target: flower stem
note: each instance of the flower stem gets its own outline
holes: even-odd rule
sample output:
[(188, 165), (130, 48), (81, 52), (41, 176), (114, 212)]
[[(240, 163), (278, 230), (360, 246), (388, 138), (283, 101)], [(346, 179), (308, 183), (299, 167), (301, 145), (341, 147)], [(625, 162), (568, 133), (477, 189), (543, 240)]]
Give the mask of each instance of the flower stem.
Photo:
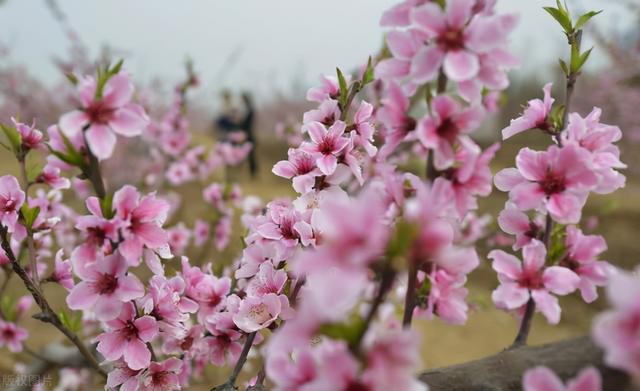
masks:
[(253, 332), (248, 334), (242, 351), (234, 368), (226, 383), (222, 385), (214, 387), (211, 391), (219, 391), (234, 390), (236, 389), (235, 384), (238, 377), (246, 361), (254, 340), (256, 336), (257, 332)]
[(405, 296), (404, 312), (403, 317), (403, 327), (409, 328), (411, 324), (414, 310), (416, 304), (415, 302), (416, 286), (418, 269), (415, 262), (411, 261), (409, 265), (407, 288)]

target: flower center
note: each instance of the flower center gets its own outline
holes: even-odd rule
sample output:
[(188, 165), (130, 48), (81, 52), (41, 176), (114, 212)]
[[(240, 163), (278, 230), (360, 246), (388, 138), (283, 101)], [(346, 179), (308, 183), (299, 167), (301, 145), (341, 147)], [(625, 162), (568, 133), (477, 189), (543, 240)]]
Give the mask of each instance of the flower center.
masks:
[(99, 294), (104, 295), (113, 293), (116, 289), (118, 285), (118, 278), (113, 275), (107, 274), (102, 274), (99, 280), (96, 282), (95, 287)]
[(334, 150), (335, 144), (334, 139), (331, 137), (324, 137), (322, 141), (318, 146), (318, 150), (321, 154), (326, 155), (332, 154)]
[(436, 130), (438, 136), (447, 140), (452, 143), (456, 138), (459, 132), (459, 127), (449, 118), (445, 118), (441, 123)]
[(369, 386), (368, 386), (357, 380), (352, 380), (347, 386), (344, 391), (368, 391), (370, 390)]
[(540, 231), (540, 227), (536, 224), (534, 222), (530, 222), (529, 228), (525, 233), (524, 231), (524, 235), (530, 238), (537, 238)]
[(525, 271), (523, 276), (518, 281), (521, 286), (531, 289), (538, 289), (544, 286), (543, 285), (542, 274), (537, 271), (533, 272), (529, 272)]
[(548, 170), (544, 179), (540, 182), (539, 182), (542, 189), (545, 193), (548, 196), (559, 193), (561, 193), (566, 190), (566, 187), (564, 177), (559, 176)]
[(14, 339), (15, 335), (15, 333), (13, 329), (11, 328), (5, 328), (2, 332), (3, 339), (7, 340), (11, 340)]
[(12, 197), (7, 198), (3, 197), (0, 197), (0, 211), (5, 212), (11, 212), (15, 210), (16, 202)]
[(259, 324), (263, 323), (269, 319), (270, 315), (266, 304), (262, 303), (252, 307), (249, 311), (249, 317), (257, 323)]
[(451, 51), (456, 50), (463, 49), (465, 45), (464, 34), (463, 30), (454, 29), (450, 29), (445, 32), (437, 37), (436, 41), (439, 46), (446, 51)]
[(133, 321), (129, 320), (126, 324), (121, 331), (124, 337), (128, 340), (138, 338), (138, 330)]
[(108, 107), (101, 101), (94, 101), (84, 110), (89, 117), (91, 123), (102, 124), (107, 124), (112, 117), (114, 113), (115, 109)]

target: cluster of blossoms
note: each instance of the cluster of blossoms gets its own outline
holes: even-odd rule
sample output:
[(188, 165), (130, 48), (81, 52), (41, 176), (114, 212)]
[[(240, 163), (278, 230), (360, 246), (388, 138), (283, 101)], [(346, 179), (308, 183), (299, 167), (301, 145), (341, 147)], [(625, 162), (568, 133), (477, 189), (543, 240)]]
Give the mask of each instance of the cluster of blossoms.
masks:
[[(529, 102), (522, 116), (512, 121), (510, 126), (503, 130), (504, 139), (533, 128), (554, 134), (556, 142), (545, 151), (535, 151), (524, 147), (516, 156), (516, 168), (508, 168), (496, 173), (495, 184), (501, 190), (509, 192), (509, 199), (498, 220), (503, 231), (516, 237), (514, 250), (522, 250), (523, 262), (500, 249), (488, 254), (502, 284), (493, 292), (493, 300), (498, 307), (523, 313), (528, 302), (532, 299), (550, 323), (558, 323), (560, 319), (560, 306), (555, 295), (565, 295), (579, 289), (584, 300), (589, 303), (598, 298), (596, 287), (605, 285), (613, 267), (606, 262), (598, 260), (598, 255), (608, 249), (604, 238), (598, 235), (584, 235), (578, 225), (589, 193), (608, 194), (625, 185), (625, 177), (617, 170), (627, 167), (619, 160), (620, 152), (614, 143), (621, 138), (620, 128), (599, 122), (600, 110), (596, 107), (585, 119), (577, 113), (569, 113), (566, 127), (556, 128), (559, 121), (553, 115), (554, 100), (551, 96), (551, 84), (546, 84), (544, 100), (535, 99)], [(550, 228), (553, 223), (557, 224), (555, 229)]]
[[(238, 185), (208, 181), (212, 173), (223, 166), (237, 164), (245, 157), (251, 144), (218, 143), (211, 151), (201, 146), (191, 148), (186, 109), (186, 91), (198, 82), (190, 67), (188, 79), (176, 89), (173, 102), (160, 121), (151, 120), (141, 105), (135, 104), (133, 84), (120, 66), (100, 68), (96, 77), (69, 77), (78, 85), (79, 108), (63, 115), (46, 133), (19, 122), (1, 127), (24, 173), (21, 182), (9, 175), (0, 177), (0, 264), (8, 277), (16, 270), (44, 314), (67, 336), (82, 329), (86, 342), (97, 343), (98, 360), (82, 344), (79, 350), (93, 369), (106, 375), (106, 388), (134, 391), (187, 389), (208, 365), (234, 367), (229, 380), (215, 390), (233, 389), (253, 346), (262, 355), (262, 367), (248, 385), (259, 387), (267, 380), (277, 390), (428, 390), (428, 386), (414, 377), (420, 363), (418, 334), (411, 330), (412, 317), (437, 318), (449, 324), (465, 324), (470, 311), (466, 285), (469, 274), (481, 264), (474, 244), (484, 236), (488, 218), (476, 214), (479, 199), (492, 191), (491, 162), (500, 145), (496, 143), (483, 149), (470, 137), (496, 105), (498, 94), (508, 86), (507, 71), (518, 63), (505, 48), (516, 18), (494, 12), (495, 1), (453, 0), (438, 2), (407, 0), (385, 13), (380, 24), (394, 28), (386, 36), (387, 56), (374, 65), (371, 60), (355, 75), (326, 76), (306, 96), (318, 107), (306, 112), (287, 158), (272, 167), (276, 175), (290, 180), (297, 197), (263, 203), (255, 197), (243, 198)], [(583, 234), (579, 225), (589, 193), (608, 194), (625, 185), (617, 142), (622, 137), (619, 128), (601, 123), (598, 108), (585, 117), (557, 109), (547, 84), (543, 100), (531, 100), (524, 113), (502, 132), (505, 139), (534, 127), (550, 134), (556, 142), (545, 151), (520, 150), (514, 167), (497, 173), (494, 184), (510, 196), (497, 221), (504, 232), (515, 237), (513, 251), (522, 250), (522, 260), (500, 249), (488, 253), (501, 284), (491, 295), (497, 307), (521, 314), (525, 326), (536, 308), (552, 323), (559, 323), (561, 310), (556, 296), (579, 291), (587, 303), (597, 299), (597, 288), (619, 279), (609, 293), (615, 308), (599, 318), (594, 333), (610, 364), (638, 374), (638, 278), (615, 273), (612, 266), (598, 257), (607, 247), (603, 236)], [(155, 161), (141, 182), (157, 191), (146, 192), (127, 184), (111, 194), (102, 177), (101, 162), (112, 156), (118, 136), (143, 136)], [(601, 381), (596, 370), (587, 369), (565, 387), (549, 369), (536, 367), (524, 374), (524, 390), (598, 390)], [(16, 324), (32, 303), (28, 298), (0, 306), (0, 347), (21, 351), (28, 332)], [(208, 210), (189, 227), (181, 218), (177, 196), (161, 192), (197, 178), (209, 185), (201, 191)], [(207, 262), (210, 246), (222, 252), (231, 242), (235, 209), (243, 206), (241, 222), (245, 230), (242, 252), (231, 266)], [(82, 318), (52, 312), (40, 288), (45, 283), (57, 283), (67, 290), (67, 308), (82, 311)], [(73, 189), (89, 211), (80, 215), (62, 202), (62, 192), (72, 186), (64, 174), (76, 176)], [(37, 150), (48, 154), (45, 167), (34, 174), (26, 172), (26, 155)], [(417, 160), (426, 168), (426, 180), (404, 168)], [(187, 257), (192, 237), (201, 259)], [(54, 269), (47, 274), (47, 259), (54, 258)]]

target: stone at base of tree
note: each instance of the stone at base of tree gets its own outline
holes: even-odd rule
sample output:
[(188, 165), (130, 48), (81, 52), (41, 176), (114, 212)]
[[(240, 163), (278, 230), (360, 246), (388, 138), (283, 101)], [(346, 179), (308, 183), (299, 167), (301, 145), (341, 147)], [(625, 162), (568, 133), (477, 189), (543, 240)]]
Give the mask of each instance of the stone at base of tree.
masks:
[(539, 346), (525, 346), (509, 349), (492, 356), (462, 364), (430, 370), (421, 374), (420, 379), (430, 386), (430, 391), (498, 391), (521, 390), (522, 378), (523, 374), (526, 370), (539, 365), (548, 367), (564, 380), (574, 377), (585, 367), (593, 366), (598, 369), (602, 377), (604, 391), (640, 391), (639, 385), (632, 385), (631, 379), (624, 373), (606, 366), (603, 362), (603, 355), (601, 349), (594, 344), (589, 337), (585, 336)]

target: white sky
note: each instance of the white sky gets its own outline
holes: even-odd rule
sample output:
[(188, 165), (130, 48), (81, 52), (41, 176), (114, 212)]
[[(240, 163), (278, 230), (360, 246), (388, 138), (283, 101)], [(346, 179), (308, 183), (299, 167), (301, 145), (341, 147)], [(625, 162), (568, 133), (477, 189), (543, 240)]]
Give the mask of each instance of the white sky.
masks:
[[(137, 79), (147, 80), (154, 75), (171, 81), (178, 80), (183, 74), (182, 64), (187, 55), (192, 56), (207, 90), (219, 87), (221, 70), (226, 59), (236, 50), (239, 54), (238, 61), (222, 75), (223, 85), (235, 88), (251, 88), (263, 96), (276, 90), (289, 91), (295, 82), (305, 87), (314, 83), (320, 73), (333, 73), (336, 66), (349, 70), (364, 61), (380, 47), (383, 31), (378, 24), (381, 12), (397, 2), (389, 0), (172, 0), (57, 0), (70, 22), (95, 55), (104, 43), (127, 51), (126, 66)], [(68, 45), (63, 33), (49, 12), (43, 0), (7, 0), (0, 8), (0, 41), (11, 48), (13, 61), (26, 64), (33, 73), (45, 80), (57, 80), (57, 71), (50, 61), (52, 54), (64, 55)], [(558, 26), (540, 7), (554, 4), (554, 0), (499, 0), (498, 9), (521, 14), (521, 20), (512, 40), (514, 52), (522, 59), (524, 67), (518, 72), (545, 71), (545, 64), (554, 63), (564, 42)], [(605, 30), (629, 26), (634, 20), (611, 0), (573, 0), (570, 4), (574, 10), (605, 9), (605, 14), (596, 17)], [(599, 55), (596, 49), (592, 55), (597, 64)]]

